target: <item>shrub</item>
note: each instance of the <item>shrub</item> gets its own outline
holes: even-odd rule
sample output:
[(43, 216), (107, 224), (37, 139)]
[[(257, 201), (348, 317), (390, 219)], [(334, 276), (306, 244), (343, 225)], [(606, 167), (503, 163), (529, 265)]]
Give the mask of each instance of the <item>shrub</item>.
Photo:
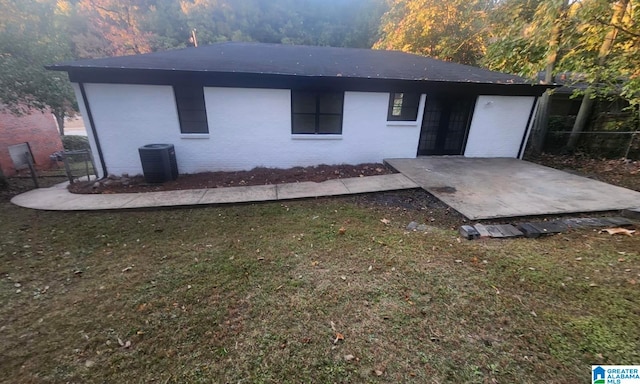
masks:
[(88, 139), (86, 136), (72, 135), (66, 135), (62, 137), (62, 141), (65, 151), (87, 150), (91, 149), (90, 148)]

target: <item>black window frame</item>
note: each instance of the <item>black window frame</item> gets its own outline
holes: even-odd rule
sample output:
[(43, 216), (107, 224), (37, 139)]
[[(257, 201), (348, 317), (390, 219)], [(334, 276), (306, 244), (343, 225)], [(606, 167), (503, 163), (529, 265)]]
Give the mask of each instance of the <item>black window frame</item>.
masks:
[[(417, 121), (421, 94), (417, 93), (401, 92), (391, 92), (389, 96), (389, 101), (387, 121)], [(396, 105), (397, 95), (401, 95), (401, 101), (400, 105)], [(394, 114), (399, 109), (401, 114)]]
[(209, 134), (208, 118), (206, 111), (206, 104), (204, 96), (204, 89), (202, 86), (184, 85), (173, 85), (174, 96), (178, 113), (181, 134)]
[[(291, 90), (291, 134), (296, 135), (342, 135), (343, 129), (344, 101), (344, 91), (318, 91), (296, 90)], [(321, 107), (320, 102), (323, 97), (328, 95), (339, 96), (340, 104), (340, 113), (321, 112)], [(303, 96), (301, 95), (312, 96), (315, 100), (315, 112), (296, 112), (296, 102), (297, 96)], [(296, 116), (314, 116), (315, 123), (314, 132), (308, 132), (296, 130)], [(339, 122), (340, 128), (339, 132), (324, 130), (320, 121), (322, 116), (339, 116)]]

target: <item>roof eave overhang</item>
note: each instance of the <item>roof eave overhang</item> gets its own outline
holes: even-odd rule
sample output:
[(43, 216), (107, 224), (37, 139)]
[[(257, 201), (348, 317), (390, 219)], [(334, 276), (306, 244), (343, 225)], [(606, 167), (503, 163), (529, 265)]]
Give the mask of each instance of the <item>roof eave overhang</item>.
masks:
[(422, 79), (413, 80), (407, 79), (371, 78), (336, 76), (311, 76), (284, 74), (194, 71), (152, 69), (101, 68), (89, 67), (73, 67), (61, 65), (62, 66), (48, 66), (47, 69), (68, 72), (70, 80), (77, 83), (143, 84), (154, 85), (193, 84), (214, 87), (229, 87), (252, 88), (332, 90), (380, 92), (400, 91), (405, 92), (432, 92), (519, 96), (541, 96), (547, 89), (556, 87), (551, 85), (504, 83), (473, 81), (457, 81)]

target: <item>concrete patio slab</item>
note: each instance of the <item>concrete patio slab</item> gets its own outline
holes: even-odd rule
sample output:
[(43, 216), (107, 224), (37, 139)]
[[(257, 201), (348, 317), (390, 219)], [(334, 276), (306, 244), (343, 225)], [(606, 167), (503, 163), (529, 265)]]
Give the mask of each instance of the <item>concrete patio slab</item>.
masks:
[(332, 196), (347, 194), (351, 193), (340, 179), (335, 179), (317, 183), (315, 182), (305, 182), (281, 184), (277, 185), (277, 195), (278, 199), (293, 199), (307, 197)]
[(506, 158), (470, 158), (446, 157), (422, 157), (415, 159), (388, 159), (384, 161), (442, 201), (470, 219), (483, 219), (524, 216), (620, 210), (640, 206), (640, 192), (634, 191), (521, 160)]
[(218, 204), (229, 203), (252, 202), (268, 201), (277, 199), (276, 188), (274, 185), (262, 185), (258, 186), (251, 186), (235, 187), (208, 189), (202, 198), (200, 199), (199, 204)]

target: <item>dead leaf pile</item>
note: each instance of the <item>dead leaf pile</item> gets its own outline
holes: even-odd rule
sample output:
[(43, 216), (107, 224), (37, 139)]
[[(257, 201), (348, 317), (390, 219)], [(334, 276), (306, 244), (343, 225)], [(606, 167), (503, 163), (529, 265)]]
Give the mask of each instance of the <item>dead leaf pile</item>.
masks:
[(609, 228), (603, 229), (600, 231), (601, 233), (605, 232), (609, 234), (610, 235), (615, 235), (619, 234), (622, 235), (631, 236), (637, 231), (619, 227), (617, 228)]

